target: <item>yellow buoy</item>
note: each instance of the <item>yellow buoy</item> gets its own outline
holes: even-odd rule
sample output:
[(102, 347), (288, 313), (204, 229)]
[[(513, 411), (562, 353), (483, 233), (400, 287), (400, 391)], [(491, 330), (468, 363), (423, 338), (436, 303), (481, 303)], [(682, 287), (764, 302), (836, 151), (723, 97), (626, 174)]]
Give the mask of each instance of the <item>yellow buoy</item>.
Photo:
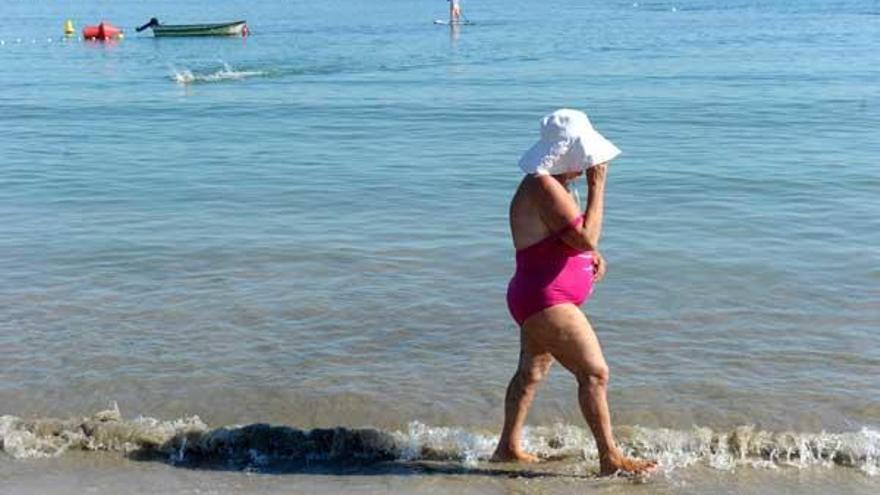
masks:
[(65, 21), (64, 26), (64, 33), (66, 36), (70, 36), (74, 34), (75, 32), (74, 24), (73, 24), (72, 20), (69, 19)]

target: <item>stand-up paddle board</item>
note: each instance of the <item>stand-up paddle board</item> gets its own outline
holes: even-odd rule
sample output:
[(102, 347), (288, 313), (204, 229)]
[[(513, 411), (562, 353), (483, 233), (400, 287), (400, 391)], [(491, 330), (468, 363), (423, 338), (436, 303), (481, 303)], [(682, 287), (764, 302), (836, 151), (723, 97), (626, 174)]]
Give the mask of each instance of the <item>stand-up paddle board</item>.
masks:
[(434, 22), (435, 25), (449, 25), (453, 26), (462, 25), (472, 25), (473, 23), (469, 21), (463, 21), (451, 22), (447, 20), (437, 19), (435, 19)]

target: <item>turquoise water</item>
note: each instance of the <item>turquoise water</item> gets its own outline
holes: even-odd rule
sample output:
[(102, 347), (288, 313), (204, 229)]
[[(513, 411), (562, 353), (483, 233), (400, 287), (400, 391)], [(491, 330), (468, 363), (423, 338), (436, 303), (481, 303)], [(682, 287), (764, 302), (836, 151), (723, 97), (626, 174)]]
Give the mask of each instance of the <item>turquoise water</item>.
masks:
[[(465, 13), (474, 24), (454, 31), (431, 22), (446, 15), (445, 1), (221, 2), (6, 3), (0, 9), (0, 157), (0, 414), (42, 418), (90, 415), (116, 400), (126, 418), (142, 415), (168, 420), (198, 414), (208, 425), (265, 422), (303, 427), (368, 426), (412, 432), (413, 422), (467, 433), (497, 434), (505, 383), (516, 364), (518, 335), (503, 300), (514, 259), (506, 223), (507, 205), (519, 179), (516, 159), (537, 137), (537, 119), (559, 106), (580, 108), (625, 152), (610, 168), (604, 248), (610, 274), (584, 309), (594, 323), (613, 371), (612, 406), (618, 425), (686, 432), (698, 425), (720, 433), (745, 425), (772, 432), (861, 434), (868, 452), (854, 463), (876, 473), (880, 449), (880, 354), (875, 335), (880, 317), (880, 70), (875, 49), (880, 35), (880, 9), (876, 1), (680, 2), (466, 2)], [(133, 29), (155, 15), (169, 23), (247, 19), (253, 36), (243, 39), (157, 39)], [(581, 427), (571, 380), (559, 369), (540, 392), (530, 424)], [(105, 18), (126, 30), (124, 41), (102, 44), (60, 38), (66, 17), (81, 27)], [(467, 441), (458, 451), (483, 452)]]

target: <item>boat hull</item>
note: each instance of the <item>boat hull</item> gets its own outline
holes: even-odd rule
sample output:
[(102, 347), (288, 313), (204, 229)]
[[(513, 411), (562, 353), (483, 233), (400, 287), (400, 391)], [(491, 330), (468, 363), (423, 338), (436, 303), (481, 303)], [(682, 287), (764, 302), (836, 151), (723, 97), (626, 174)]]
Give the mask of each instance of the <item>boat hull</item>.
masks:
[(182, 37), (205, 36), (242, 36), (247, 34), (246, 21), (238, 21), (231, 23), (205, 24), (171, 25), (162, 25), (151, 27), (155, 37)]

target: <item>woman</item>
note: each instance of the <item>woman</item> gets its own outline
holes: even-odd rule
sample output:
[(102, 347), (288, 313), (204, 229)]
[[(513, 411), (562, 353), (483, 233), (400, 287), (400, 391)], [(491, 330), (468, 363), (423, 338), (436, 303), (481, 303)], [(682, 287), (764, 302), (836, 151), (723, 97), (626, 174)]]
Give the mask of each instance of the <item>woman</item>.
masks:
[[(510, 222), (516, 254), (516, 271), (509, 284), (507, 298), (510, 312), (520, 326), (521, 351), (518, 368), (507, 389), (503, 430), (493, 460), (535, 462), (538, 458), (523, 451), (521, 443), (522, 427), (538, 385), (547, 374), (554, 360), (558, 361), (577, 378), (580, 408), (593, 433), (599, 453), (601, 475), (610, 475), (618, 472), (641, 473), (655, 469), (656, 462), (625, 458), (616, 445), (612, 433), (607, 396), (608, 368), (596, 335), (579, 307), (591, 294), (593, 284), (605, 276), (605, 262), (598, 250), (603, 218), (605, 178), (609, 161), (621, 152), (593, 129), (585, 113), (562, 108), (544, 117), (541, 122), (541, 139), (521, 159), (519, 165), (527, 174), (520, 184), (510, 206)], [(582, 215), (568, 191), (568, 185), (586, 170), (588, 191), (586, 210)]]

